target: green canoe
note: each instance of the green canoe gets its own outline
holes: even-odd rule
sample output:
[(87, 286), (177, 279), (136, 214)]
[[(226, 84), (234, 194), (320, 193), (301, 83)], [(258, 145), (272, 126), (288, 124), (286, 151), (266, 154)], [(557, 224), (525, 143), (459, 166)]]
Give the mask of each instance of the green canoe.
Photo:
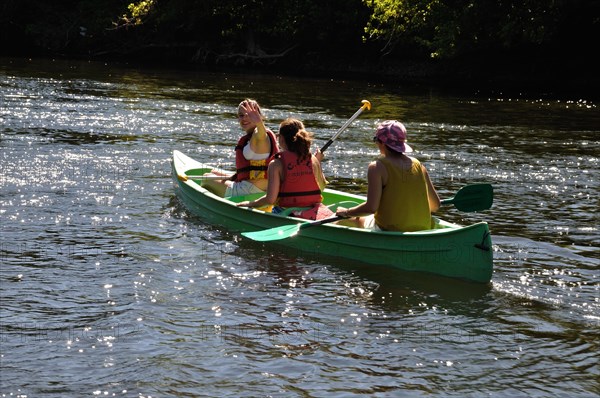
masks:
[[(294, 229), (298, 232), (285, 239), (278, 239), (273, 244), (283, 245), (297, 249), (301, 252), (347, 258), (366, 263), (392, 267), (403, 270), (424, 272), (481, 283), (490, 283), (493, 268), (492, 243), (487, 223), (481, 222), (465, 227), (434, 218), (435, 229), (415, 232), (396, 232), (367, 230), (342, 226), (330, 223), (299, 229), (299, 225), (307, 226), (307, 221), (299, 218), (281, 216), (255, 209), (237, 207), (234, 203), (249, 199), (245, 197), (222, 198), (202, 187), (202, 175), (210, 171), (210, 166), (199, 162), (178, 151), (174, 151), (172, 161), (173, 177), (177, 195), (189, 211), (211, 223), (221, 225), (233, 231), (245, 233), (272, 229), (276, 231)], [(346, 207), (366, 201), (365, 197), (326, 188), (323, 194), (324, 204), (335, 210), (336, 203)]]

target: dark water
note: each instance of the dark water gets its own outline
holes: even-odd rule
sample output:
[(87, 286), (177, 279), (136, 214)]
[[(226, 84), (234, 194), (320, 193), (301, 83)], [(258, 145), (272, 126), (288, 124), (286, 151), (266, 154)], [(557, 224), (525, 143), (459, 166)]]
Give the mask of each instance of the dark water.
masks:
[[(131, 397), (324, 397), (471, 396), (586, 397), (600, 394), (599, 345), (600, 317), (600, 237), (598, 216), (600, 173), (600, 114), (597, 104), (578, 98), (527, 98), (502, 95), (454, 95), (427, 88), (413, 88), (349, 81), (129, 69), (107, 64), (2, 59), (0, 63), (0, 193), (1, 253), (0, 395), (18, 397), (124, 396)], [(404, 121), (417, 156), (426, 163), (442, 197), (448, 197), (465, 183), (491, 182), (496, 190), (493, 209), (480, 213), (464, 213), (444, 208), (440, 216), (458, 223), (488, 220), (493, 234), (495, 266), (492, 284), (485, 286), (328, 259), (311, 258), (245, 240), (188, 213), (173, 194), (169, 158), (175, 148), (204, 161), (232, 168), (232, 148), (239, 135), (235, 105), (248, 95), (262, 102), (272, 129), (287, 115), (302, 118), (321, 146), (367, 98), (373, 105), (328, 150), (324, 169), (333, 187), (364, 193), (366, 164), (377, 155), (370, 139), (377, 121), (393, 117)]]

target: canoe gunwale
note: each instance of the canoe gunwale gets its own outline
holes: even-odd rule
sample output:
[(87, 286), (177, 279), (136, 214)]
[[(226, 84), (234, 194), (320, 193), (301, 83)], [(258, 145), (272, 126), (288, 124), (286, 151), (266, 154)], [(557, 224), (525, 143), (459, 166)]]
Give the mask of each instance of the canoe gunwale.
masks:
[[(492, 275), (492, 266), (491, 239), (487, 222), (479, 222), (464, 227), (436, 218), (441, 228), (423, 231), (409, 232), (377, 231), (348, 227), (330, 223), (306, 229), (296, 237), (274, 242), (286, 246), (297, 247), (312, 247), (316, 253), (341, 257), (379, 265), (386, 265), (405, 270), (430, 272), (441, 275), (483, 283), (489, 283)], [(201, 182), (191, 179), (183, 180), (177, 177), (188, 171), (208, 167), (175, 150), (172, 162), (174, 180), (178, 193), (187, 209), (201, 218), (208, 218), (218, 224), (226, 227), (233, 232), (245, 232), (303, 223), (308, 221), (294, 217), (285, 217), (260, 210), (237, 206), (235, 202), (227, 198), (223, 198), (202, 187)], [(365, 197), (326, 188), (324, 197), (363, 201)], [(417, 264), (421, 258), (423, 264)]]

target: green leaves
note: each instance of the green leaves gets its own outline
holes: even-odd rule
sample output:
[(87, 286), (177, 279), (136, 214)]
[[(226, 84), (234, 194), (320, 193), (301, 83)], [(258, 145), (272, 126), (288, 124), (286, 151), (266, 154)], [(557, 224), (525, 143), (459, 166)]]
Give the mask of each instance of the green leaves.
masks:
[(131, 20), (135, 25), (139, 25), (143, 23), (143, 19), (148, 15), (154, 6), (156, 0), (145, 0), (129, 4), (128, 9), (131, 15)]
[(144, 21), (148, 16), (154, 7), (157, 0), (143, 0), (136, 3), (130, 3), (127, 8), (130, 14), (124, 14), (120, 17), (119, 22), (114, 24), (117, 28), (125, 26), (137, 26), (142, 25)]
[(486, 51), (501, 49), (512, 50), (524, 47), (541, 45), (552, 42), (561, 29), (569, 31), (568, 27), (561, 27), (561, 16), (572, 14), (571, 8), (561, 1), (533, 0), (510, 0), (506, 1), (488, 0), (473, 1), (469, 0), (362, 0), (372, 11), (366, 26), (363, 41), (383, 42), (381, 51), (385, 54), (393, 52), (396, 47), (417, 46), (430, 54), (432, 58), (448, 58), (481, 50)]

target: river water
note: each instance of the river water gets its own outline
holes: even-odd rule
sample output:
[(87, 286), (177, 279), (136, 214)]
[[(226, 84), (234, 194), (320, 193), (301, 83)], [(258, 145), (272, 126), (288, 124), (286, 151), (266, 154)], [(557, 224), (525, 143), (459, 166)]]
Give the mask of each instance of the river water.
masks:
[[(597, 104), (587, 99), (496, 93), (457, 94), (431, 88), (353, 81), (128, 68), (111, 64), (44, 60), (0, 59), (0, 235), (0, 365), (0, 395), (8, 397), (397, 397), (448, 396), (465, 397), (586, 397), (600, 394), (599, 346), (600, 316), (599, 190), (600, 180), (600, 112)], [(495, 186), (492, 210), (464, 214), (452, 208), (441, 209), (440, 217), (463, 224), (483, 220), (489, 222), (494, 244), (494, 273), (491, 285), (480, 285), (332, 259), (311, 258), (265, 244), (252, 242), (189, 213), (175, 196), (170, 175), (171, 152), (178, 149), (201, 161), (232, 168), (233, 146), (240, 134), (236, 118), (237, 104), (247, 96), (260, 100), (272, 130), (287, 116), (302, 118), (320, 146), (360, 107), (363, 98), (373, 105), (327, 151), (323, 168), (333, 187), (364, 194), (366, 166), (378, 153), (370, 140), (377, 122), (391, 117), (405, 122), (416, 156), (425, 163), (443, 199), (467, 183), (488, 182)]]

